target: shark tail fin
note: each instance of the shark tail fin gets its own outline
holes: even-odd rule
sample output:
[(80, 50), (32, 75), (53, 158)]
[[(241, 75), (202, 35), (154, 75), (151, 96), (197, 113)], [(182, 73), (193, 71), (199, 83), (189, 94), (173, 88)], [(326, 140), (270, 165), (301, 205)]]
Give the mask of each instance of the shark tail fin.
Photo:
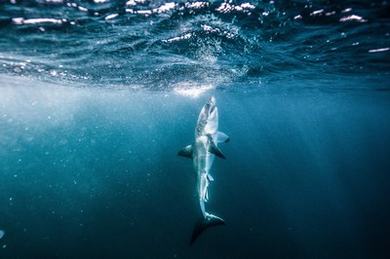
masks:
[(225, 225), (225, 221), (221, 218), (217, 216), (207, 213), (206, 212), (206, 216), (198, 221), (195, 225), (193, 231), (191, 238), (190, 244), (192, 245), (199, 236), (207, 229), (214, 226)]

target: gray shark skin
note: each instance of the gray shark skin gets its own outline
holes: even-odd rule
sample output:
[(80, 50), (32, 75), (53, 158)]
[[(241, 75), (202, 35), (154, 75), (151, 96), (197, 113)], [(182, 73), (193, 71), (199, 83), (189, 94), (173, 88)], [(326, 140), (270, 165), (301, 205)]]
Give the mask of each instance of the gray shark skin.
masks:
[(210, 172), (215, 156), (225, 159), (224, 155), (218, 147), (218, 143), (225, 143), (229, 141), (229, 137), (224, 133), (218, 131), (218, 109), (216, 105), (216, 99), (212, 96), (203, 107), (199, 115), (195, 130), (195, 136), (194, 143), (185, 147), (178, 152), (178, 155), (192, 159), (197, 182), (196, 189), (202, 216), (195, 226), (191, 238), (191, 244), (198, 238), (200, 234), (210, 227), (225, 224), (223, 219), (210, 213), (206, 212), (205, 205), (209, 198), (208, 190), (210, 183), (214, 181), (213, 177), (211, 176)]

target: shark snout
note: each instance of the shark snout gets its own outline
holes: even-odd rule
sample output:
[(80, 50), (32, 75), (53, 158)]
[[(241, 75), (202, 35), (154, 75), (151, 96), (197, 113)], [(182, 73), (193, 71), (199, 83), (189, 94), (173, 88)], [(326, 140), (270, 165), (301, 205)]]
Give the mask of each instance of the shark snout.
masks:
[(208, 115), (211, 116), (213, 116), (211, 115), (215, 112), (216, 104), (216, 100), (214, 96), (211, 96), (209, 99), (208, 104), (207, 102), (208, 108)]
[(216, 100), (214, 96), (212, 96), (210, 97), (208, 102), (210, 106), (216, 106)]

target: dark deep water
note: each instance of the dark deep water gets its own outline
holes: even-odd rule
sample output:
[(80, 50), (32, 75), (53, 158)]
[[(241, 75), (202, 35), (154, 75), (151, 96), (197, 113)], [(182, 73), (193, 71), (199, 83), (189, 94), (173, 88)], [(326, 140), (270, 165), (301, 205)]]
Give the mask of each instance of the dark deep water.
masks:
[[(390, 258), (390, 3), (385, 1), (140, 1), (68, 1), (64, 0), (0, 1), (0, 258)], [(189, 246), (189, 239), (199, 212), (191, 161), (176, 156), (177, 151), (192, 141), (194, 128), (199, 111), (210, 95), (215, 95), (220, 113), (220, 130), (231, 136), (231, 141), (221, 146), (228, 160), (216, 160), (212, 170), (215, 180), (210, 187), (209, 211), (224, 218), (228, 225), (206, 231), (193, 246)]]

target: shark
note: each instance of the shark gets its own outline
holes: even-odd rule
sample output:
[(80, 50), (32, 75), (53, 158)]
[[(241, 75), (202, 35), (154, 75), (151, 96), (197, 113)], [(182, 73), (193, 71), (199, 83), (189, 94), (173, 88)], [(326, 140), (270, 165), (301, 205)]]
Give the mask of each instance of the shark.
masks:
[(195, 136), (193, 144), (186, 146), (178, 152), (178, 155), (184, 157), (192, 159), (194, 169), (196, 176), (196, 192), (199, 203), (201, 213), (201, 217), (195, 225), (192, 234), (190, 244), (193, 244), (202, 233), (207, 229), (214, 226), (225, 225), (225, 223), (223, 219), (206, 211), (205, 205), (209, 199), (209, 184), (214, 181), (214, 179), (210, 172), (215, 156), (222, 159), (226, 158), (218, 146), (219, 143), (225, 143), (230, 140), (229, 136), (222, 132), (218, 131), (219, 117), (215, 97), (211, 96), (208, 101), (203, 107), (199, 115), (195, 129)]

